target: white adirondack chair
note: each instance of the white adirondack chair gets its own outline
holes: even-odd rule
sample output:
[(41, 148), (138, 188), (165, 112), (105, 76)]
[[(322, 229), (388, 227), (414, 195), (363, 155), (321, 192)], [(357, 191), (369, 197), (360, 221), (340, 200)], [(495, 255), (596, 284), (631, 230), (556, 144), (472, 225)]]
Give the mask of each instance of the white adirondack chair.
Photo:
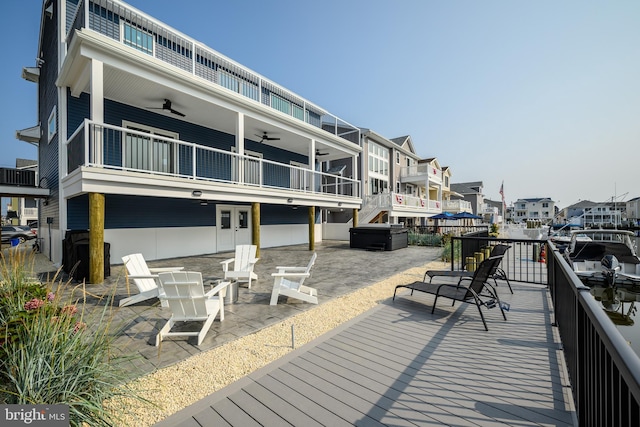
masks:
[[(204, 291), (202, 276), (200, 272), (175, 271), (171, 272), (158, 273), (158, 277), (164, 291), (160, 298), (166, 301), (172, 313), (171, 317), (161, 329), (156, 338), (156, 347), (166, 336), (197, 336), (197, 345), (200, 345), (211, 326), (217, 314), (219, 313), (220, 321), (224, 321), (224, 296), (226, 289), (230, 282), (226, 281), (221, 282), (208, 292)], [(199, 331), (171, 331), (176, 322), (190, 322), (193, 321), (205, 321)]]
[[(225, 281), (229, 280), (239, 282), (248, 282), (248, 288), (251, 288), (251, 281), (258, 278), (256, 274), (253, 270), (256, 263), (260, 258), (256, 258), (257, 245), (237, 245), (235, 251), (235, 258), (231, 258), (221, 262), (223, 269)], [(233, 264), (233, 270), (230, 269), (230, 264)]]
[(274, 283), (270, 303), (270, 305), (277, 305), (279, 295), (282, 295), (294, 298), (314, 304), (318, 304), (317, 294), (317, 290), (313, 288), (303, 285), (304, 281), (311, 276), (311, 270), (317, 257), (315, 252), (306, 267), (296, 267), (280, 266), (276, 267), (277, 272), (272, 274), (274, 278)]
[(141, 302), (158, 296), (161, 291), (157, 284), (156, 280), (158, 277), (157, 273), (169, 271), (178, 271), (184, 269), (181, 267), (149, 268), (142, 254), (138, 253), (124, 256), (122, 259), (127, 270), (126, 281), (129, 294), (129, 279), (132, 279), (139, 291), (137, 295), (130, 296), (119, 301), (119, 306), (123, 307)]

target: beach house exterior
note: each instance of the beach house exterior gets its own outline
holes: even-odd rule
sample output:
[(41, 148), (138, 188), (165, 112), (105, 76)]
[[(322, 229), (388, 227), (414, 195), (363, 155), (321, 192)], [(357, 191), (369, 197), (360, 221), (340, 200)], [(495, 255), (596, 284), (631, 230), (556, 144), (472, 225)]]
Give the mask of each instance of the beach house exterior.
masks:
[[(321, 239), (320, 212), (323, 208), (360, 209), (362, 200), (357, 161), (361, 150), (359, 129), (300, 96), (137, 9), (117, 0), (47, 0), (43, 1), (37, 64), (24, 69), (23, 77), (38, 84), (39, 150), (40, 178), (45, 178), (51, 194), (41, 207), (40, 219), (51, 227), (51, 260), (62, 261), (62, 242), (68, 230), (89, 230), (92, 263), (100, 257), (104, 241), (109, 243), (113, 261), (128, 253), (142, 252), (148, 260), (232, 250), (237, 244), (252, 243), (265, 247), (315, 242)], [(351, 177), (327, 169), (333, 160), (350, 165)]]
[(527, 198), (525, 199), (519, 199), (514, 203), (513, 218), (514, 222), (519, 223), (523, 223), (529, 221), (539, 222), (543, 224), (550, 224), (553, 222), (555, 215), (555, 202), (549, 198)]
[[(473, 213), (475, 215), (481, 215), (484, 204), (483, 183), (482, 181), (476, 181), (472, 182), (456, 183), (451, 184), (451, 200), (457, 200), (461, 211)], [(447, 211), (452, 211), (448, 209)]]
[(363, 185), (363, 205), (358, 217), (358, 223), (362, 225), (369, 223), (383, 223), (413, 225), (420, 225), (430, 216), (441, 213), (444, 188), (444, 175), (448, 181), (451, 172), (444, 173), (436, 158), (423, 159), (416, 153), (414, 145), (410, 136), (388, 139), (369, 129), (362, 129), (362, 147), (361, 178)]

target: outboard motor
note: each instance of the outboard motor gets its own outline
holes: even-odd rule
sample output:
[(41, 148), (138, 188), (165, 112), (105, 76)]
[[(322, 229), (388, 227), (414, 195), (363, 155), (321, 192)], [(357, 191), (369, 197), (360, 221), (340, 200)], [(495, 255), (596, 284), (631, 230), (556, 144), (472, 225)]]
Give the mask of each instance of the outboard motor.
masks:
[(618, 259), (613, 255), (607, 255), (602, 258), (601, 262), (602, 270), (602, 274), (607, 282), (608, 286), (614, 286), (615, 281), (617, 274), (620, 269), (620, 265)]

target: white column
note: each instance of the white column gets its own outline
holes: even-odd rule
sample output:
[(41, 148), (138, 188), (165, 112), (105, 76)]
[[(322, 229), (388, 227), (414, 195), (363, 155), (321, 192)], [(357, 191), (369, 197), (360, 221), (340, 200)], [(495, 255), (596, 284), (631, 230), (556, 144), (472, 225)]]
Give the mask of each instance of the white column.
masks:
[[(352, 169), (353, 173), (352, 174), (351, 179), (356, 180), (358, 180), (358, 156), (356, 153), (352, 158)], [(360, 191), (360, 187), (356, 187), (356, 186), (355, 182), (359, 182), (361, 181), (352, 181), (350, 185), (354, 186), (353, 187), (353, 196), (362, 197), (363, 191)], [(364, 156), (364, 152), (362, 152), (363, 157)]]
[[(239, 112), (236, 117), (236, 138), (235, 142), (236, 148), (236, 152), (239, 156), (243, 156), (245, 153), (245, 147), (244, 143), (245, 137), (245, 118), (244, 114)], [(242, 157), (237, 157), (237, 166), (238, 176), (236, 177), (237, 181), (241, 183), (244, 182), (244, 171), (245, 167), (244, 162)]]
[(316, 191), (316, 183), (320, 176), (315, 173), (316, 169), (315, 165), (316, 163), (316, 140), (311, 138), (308, 150), (309, 168), (312, 172), (310, 172), (309, 184), (309, 188), (314, 192)]
[(245, 117), (243, 113), (237, 113), (236, 126), (236, 149), (238, 154), (244, 155), (245, 125)]
[[(100, 124), (104, 123), (104, 107), (103, 62), (93, 59), (91, 61), (91, 76), (90, 80), (91, 90), (90, 115), (92, 121)], [(98, 127), (90, 135), (92, 146), (92, 153), (93, 157), (90, 161), (101, 166), (103, 162), (102, 128)]]

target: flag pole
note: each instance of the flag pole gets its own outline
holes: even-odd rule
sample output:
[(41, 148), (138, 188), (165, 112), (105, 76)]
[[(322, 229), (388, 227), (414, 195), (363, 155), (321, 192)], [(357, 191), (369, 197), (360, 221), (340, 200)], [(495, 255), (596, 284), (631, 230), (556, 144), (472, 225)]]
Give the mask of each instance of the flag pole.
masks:
[(501, 235), (504, 235), (504, 230), (506, 218), (505, 213), (505, 207), (504, 188), (504, 181), (502, 181), (502, 182), (499, 193), (501, 194), (502, 200), (502, 214)]

